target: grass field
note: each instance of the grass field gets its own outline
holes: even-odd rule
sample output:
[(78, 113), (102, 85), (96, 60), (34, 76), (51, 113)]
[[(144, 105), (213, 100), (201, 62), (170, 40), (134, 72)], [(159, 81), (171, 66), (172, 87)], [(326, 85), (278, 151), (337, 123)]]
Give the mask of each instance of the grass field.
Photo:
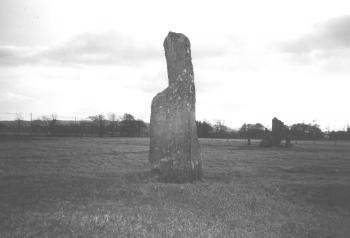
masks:
[(204, 180), (193, 184), (169, 184), (159, 183), (149, 171), (148, 158), (148, 139), (102, 138), (28, 138), (26, 139), (0, 139), (0, 237), (211, 237), (350, 237), (350, 143), (340, 142), (335, 145), (329, 142), (300, 142), (292, 148), (286, 149), (281, 148), (265, 149), (259, 148), (256, 141), (250, 147), (242, 140), (201, 140), (201, 145), (204, 169)]

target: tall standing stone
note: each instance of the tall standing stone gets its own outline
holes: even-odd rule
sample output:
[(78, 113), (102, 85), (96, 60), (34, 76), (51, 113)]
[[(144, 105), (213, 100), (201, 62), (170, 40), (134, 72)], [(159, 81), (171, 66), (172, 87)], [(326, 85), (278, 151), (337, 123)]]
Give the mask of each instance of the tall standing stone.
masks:
[(165, 90), (157, 94), (153, 99), (151, 109), (150, 132), (150, 149), (149, 160), (153, 169), (160, 171), (160, 180), (167, 182), (187, 182), (201, 179), (202, 171), (202, 165), (195, 121), (195, 90), (193, 68), (191, 57), (190, 41), (186, 36), (180, 33), (169, 32), (164, 41), (165, 56), (167, 64), (168, 78), (169, 85)]

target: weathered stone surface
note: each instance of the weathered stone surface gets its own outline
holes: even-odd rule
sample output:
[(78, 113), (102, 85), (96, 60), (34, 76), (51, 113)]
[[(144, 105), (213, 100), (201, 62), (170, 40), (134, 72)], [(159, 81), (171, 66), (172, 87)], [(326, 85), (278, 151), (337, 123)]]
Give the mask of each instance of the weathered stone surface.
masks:
[(272, 145), (275, 146), (280, 146), (281, 143), (284, 137), (284, 133), (285, 127), (284, 123), (275, 117), (275, 118), (272, 119)]
[(191, 58), (191, 52), (189, 39), (184, 35), (179, 33), (169, 32), (164, 41), (165, 54), (167, 65), (169, 86), (163, 91), (157, 94), (153, 99), (151, 109), (150, 132), (150, 149), (149, 160), (153, 168), (160, 172), (160, 180), (168, 182), (184, 182), (193, 181), (201, 178), (202, 172), (202, 165), (195, 121), (195, 92), (193, 68)]

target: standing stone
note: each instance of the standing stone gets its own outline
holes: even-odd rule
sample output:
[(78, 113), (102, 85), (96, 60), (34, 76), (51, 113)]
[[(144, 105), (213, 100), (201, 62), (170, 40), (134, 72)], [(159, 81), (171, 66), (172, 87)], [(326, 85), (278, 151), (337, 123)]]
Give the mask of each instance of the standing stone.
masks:
[(285, 126), (283, 122), (279, 120), (276, 117), (272, 119), (272, 145), (275, 146), (280, 146), (282, 139), (283, 141), (284, 135)]
[(153, 99), (151, 109), (150, 132), (150, 149), (149, 160), (154, 170), (159, 171), (161, 181), (170, 182), (188, 182), (201, 179), (202, 171), (202, 165), (195, 121), (195, 92), (193, 68), (191, 58), (190, 41), (186, 36), (180, 33), (169, 32), (164, 41), (165, 56), (167, 64), (168, 78), (169, 85), (165, 90), (157, 94)]

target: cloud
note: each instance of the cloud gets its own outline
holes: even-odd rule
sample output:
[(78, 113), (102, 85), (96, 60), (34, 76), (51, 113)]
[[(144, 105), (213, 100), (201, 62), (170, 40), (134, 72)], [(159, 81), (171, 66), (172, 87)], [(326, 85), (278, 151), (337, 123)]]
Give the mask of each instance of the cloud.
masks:
[(162, 49), (154, 46), (147, 42), (135, 42), (121, 34), (113, 32), (108, 32), (106, 33), (86, 33), (75, 36), (68, 40), (59, 44), (47, 47), (36, 48), (32, 48), (16, 46), (0, 46), (0, 65), (5, 66), (14, 66), (26, 64), (48, 63), (55, 64), (72, 64), (93, 65), (120, 64), (140, 63), (150, 60), (159, 59), (162, 55)]
[(37, 62), (37, 60), (35, 56), (36, 52), (32, 49), (26, 47), (8, 46), (0, 46), (0, 66), (13, 66), (25, 64), (30, 62), (35, 63), (33, 62)]
[(219, 57), (223, 57), (229, 52), (222, 47), (214, 46), (200, 45), (198, 46), (192, 47), (192, 57), (194, 57), (198, 59), (207, 59)]
[(283, 45), (283, 51), (289, 53), (295, 59), (301, 63), (308, 63), (321, 62), (325, 63), (328, 68), (337, 65), (338, 61), (340, 66), (344, 64), (344, 60), (348, 61), (350, 58), (350, 15), (346, 15), (340, 17), (334, 18), (315, 26), (312, 32), (300, 38), (287, 43)]
[(96, 64), (112, 64), (135, 63), (160, 58), (162, 52), (149, 43), (143, 42), (135, 42), (123, 35), (116, 33), (104, 33), (100, 34), (90, 33), (86, 33), (74, 37), (65, 43), (41, 52), (41, 56), (45, 59), (60, 63)]
[(332, 19), (322, 24), (317, 25), (311, 33), (286, 45), (284, 49), (289, 52), (299, 54), (309, 53), (316, 50), (333, 51), (339, 50), (350, 49), (350, 15), (344, 16)]
[[(117, 32), (90, 33), (78, 34), (68, 40), (52, 46), (35, 48), (30, 47), (0, 45), (0, 66), (11, 66), (41, 64), (76, 65), (99, 65), (122, 64), (138, 64), (153, 60), (163, 60), (164, 56), (162, 45), (156, 45), (146, 41), (144, 37), (136, 39)], [(193, 50), (197, 57), (202, 59), (214, 57), (223, 56), (226, 52), (221, 48), (212, 48), (204, 46), (199, 46)]]

